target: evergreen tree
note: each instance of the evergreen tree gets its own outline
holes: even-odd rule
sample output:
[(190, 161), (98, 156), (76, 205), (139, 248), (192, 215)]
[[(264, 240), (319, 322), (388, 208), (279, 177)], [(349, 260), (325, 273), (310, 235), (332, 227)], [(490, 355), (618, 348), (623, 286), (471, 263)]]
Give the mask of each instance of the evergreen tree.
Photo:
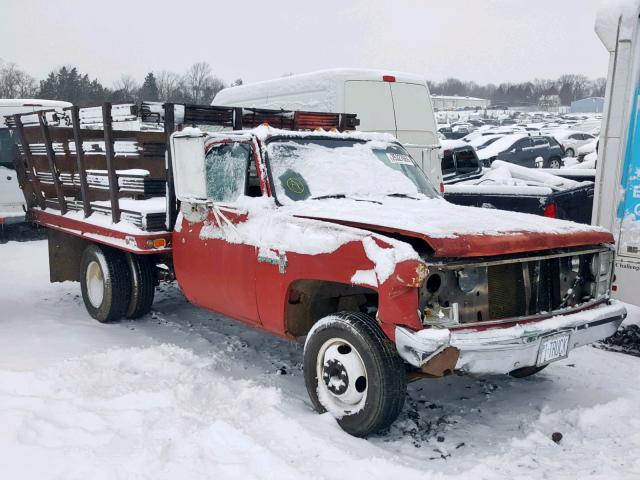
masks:
[(152, 72), (149, 72), (146, 76), (142, 86), (138, 93), (140, 100), (147, 101), (159, 101), (159, 90), (157, 85), (156, 78)]

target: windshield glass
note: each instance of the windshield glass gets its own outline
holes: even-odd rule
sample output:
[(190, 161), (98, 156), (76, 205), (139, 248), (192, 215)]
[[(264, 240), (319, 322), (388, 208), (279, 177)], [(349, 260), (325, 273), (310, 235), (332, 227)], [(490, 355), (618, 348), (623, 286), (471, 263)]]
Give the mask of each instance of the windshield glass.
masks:
[(307, 199), (376, 196), (385, 195), (414, 196), (421, 194), (431, 197), (439, 196), (436, 191), (413, 161), (405, 149), (398, 144), (378, 141), (363, 142), (346, 139), (306, 138), (286, 138), (269, 141), (267, 148), (267, 159), (277, 199), (282, 204), (289, 204), (293, 202)]

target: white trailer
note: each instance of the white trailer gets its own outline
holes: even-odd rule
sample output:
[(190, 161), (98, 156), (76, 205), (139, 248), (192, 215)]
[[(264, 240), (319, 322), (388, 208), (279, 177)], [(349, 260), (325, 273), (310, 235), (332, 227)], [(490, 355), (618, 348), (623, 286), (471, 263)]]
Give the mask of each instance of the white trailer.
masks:
[(358, 130), (370, 132), (387, 132), (398, 138), (427, 175), (436, 188), (442, 186), (441, 158), (435, 118), (430, 93), (425, 79), (413, 74), (361, 69), (332, 69), (285, 77), (223, 89), (214, 98), (212, 105), (329, 112), (356, 113), (360, 121)]
[(640, 35), (639, 28), (640, 2), (635, 0), (608, 5), (599, 15), (596, 24), (596, 32), (610, 54), (607, 86), (598, 157), (593, 216), (592, 223), (604, 226), (615, 234), (617, 245), (617, 256), (615, 268), (614, 296), (626, 302), (640, 305)]

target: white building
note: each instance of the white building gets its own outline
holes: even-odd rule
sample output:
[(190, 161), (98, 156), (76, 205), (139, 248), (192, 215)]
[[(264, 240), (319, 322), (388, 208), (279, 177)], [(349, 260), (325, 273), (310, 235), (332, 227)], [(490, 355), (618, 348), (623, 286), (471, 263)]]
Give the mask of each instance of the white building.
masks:
[(454, 96), (432, 95), (432, 98), (434, 109), (439, 111), (444, 110), (481, 109), (487, 108), (489, 105), (489, 100), (475, 97), (464, 96)]

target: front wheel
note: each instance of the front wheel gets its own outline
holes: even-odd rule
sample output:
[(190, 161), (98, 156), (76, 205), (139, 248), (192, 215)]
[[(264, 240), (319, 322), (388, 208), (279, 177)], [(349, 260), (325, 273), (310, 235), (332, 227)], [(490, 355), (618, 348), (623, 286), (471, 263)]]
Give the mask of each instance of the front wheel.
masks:
[(364, 437), (390, 426), (400, 413), (406, 394), (406, 376), (403, 362), (398, 355), (394, 344), (387, 338), (374, 319), (362, 313), (340, 312), (324, 318), (314, 325), (307, 337), (304, 349), (304, 373), (307, 390), (315, 409), (322, 413), (328, 411), (335, 417), (343, 430), (354, 436)]
[(567, 148), (565, 151), (565, 155), (568, 157), (575, 157), (575, 152), (573, 148)]

